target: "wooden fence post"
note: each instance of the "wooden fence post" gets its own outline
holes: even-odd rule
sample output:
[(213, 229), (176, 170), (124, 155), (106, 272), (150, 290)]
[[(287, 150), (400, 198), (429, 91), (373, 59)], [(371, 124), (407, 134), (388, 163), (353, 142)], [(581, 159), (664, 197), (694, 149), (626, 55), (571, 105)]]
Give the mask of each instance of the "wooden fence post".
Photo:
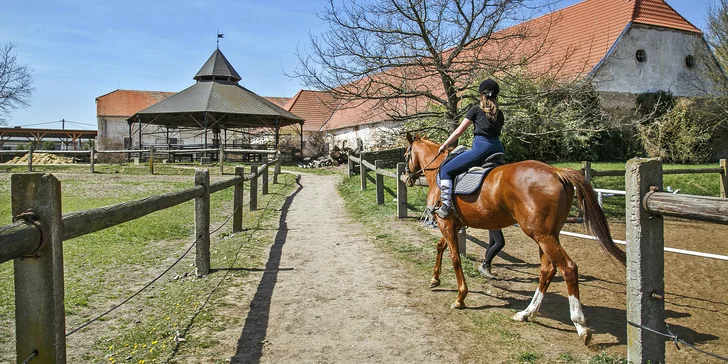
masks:
[(258, 166), (253, 165), (251, 168), (251, 175), (256, 176), (250, 179), (249, 202), (249, 211), (257, 211), (257, 192)]
[[(269, 166), (265, 165), (265, 168), (261, 171), (262, 187), (262, 195), (267, 195), (268, 193), (268, 174)], [(263, 165), (264, 164), (268, 163), (268, 155), (264, 153), (261, 157)]]
[(348, 177), (351, 178), (354, 174), (354, 162), (351, 158), (351, 155), (349, 155), (348, 160)]
[(591, 168), (591, 162), (587, 161), (582, 161), (582, 168), (585, 179), (586, 179), (587, 183), (592, 184), (593, 172)]
[(66, 363), (63, 256), (62, 247), (63, 227), (61, 211), (61, 183), (51, 174), (15, 174), (11, 176), (12, 214), (16, 216), (31, 208), (35, 211), (38, 220), (42, 226), (46, 245), (38, 253), (38, 257), (14, 259), (16, 352), (17, 362), (21, 363), (37, 351), (37, 356), (33, 359), (32, 363)]
[(405, 174), (406, 163), (402, 162), (397, 164), (397, 218), (403, 218), (407, 217), (407, 188), (406, 184), (402, 181), (401, 177)]
[(361, 182), (360, 183), (361, 187), (360, 188), (361, 192), (366, 190), (367, 180), (367, 168), (364, 164), (365, 158), (365, 153), (361, 151), (360, 156), (360, 163), (359, 165)]
[[(234, 186), (234, 206), (233, 229), (233, 233), (243, 231), (242, 223), (243, 199), (244, 184), (244, 180)], [(244, 166), (237, 166), (235, 169), (235, 175), (237, 176), (244, 177)]]
[(726, 198), (726, 192), (728, 192), (728, 176), (727, 172), (726, 159), (721, 159), (720, 162), (721, 173), (720, 174), (721, 181), (720, 186), (720, 197), (722, 198)]
[(224, 175), (224, 158), (225, 154), (224, 152), (223, 145), (220, 145), (219, 150), (219, 154), (218, 158), (220, 169), (220, 175)]
[(95, 151), (93, 147), (90, 150), (90, 173), (95, 173)]
[(650, 192), (651, 185), (662, 189), (662, 167), (659, 159), (647, 159), (633, 158), (626, 165), (626, 203), (627, 271), (627, 361), (634, 363), (665, 363), (665, 339), (661, 336), (633, 325), (639, 325), (663, 332), (665, 327), (664, 296), (664, 242), (663, 219), (648, 212), (643, 205), (644, 196)]
[(33, 147), (32, 142), (29, 146), (28, 151), (28, 162), (27, 160), (28, 166), (28, 172), (33, 172), (32, 162), (33, 156)]
[(275, 164), (274, 170), (273, 181), (274, 184), (278, 184), (278, 176), (281, 172), (281, 154), (279, 151), (276, 155), (277, 160)]
[(383, 168), (383, 161), (379, 160), (375, 160), (375, 165), (376, 169), (375, 169), (376, 191), (376, 196), (377, 204), (382, 205), (385, 203), (384, 198), (384, 176), (380, 174), (376, 173), (379, 170)]
[(196, 271), (196, 276), (204, 276), (209, 274), (210, 268), (210, 196), (209, 187), (210, 181), (209, 174), (209, 170), (205, 169), (195, 169), (195, 186), (200, 185), (204, 187), (204, 193), (199, 197), (195, 198), (195, 211), (196, 247), (196, 255), (195, 259)]
[(150, 147), (149, 162), (149, 170), (150, 174), (154, 174), (154, 146)]

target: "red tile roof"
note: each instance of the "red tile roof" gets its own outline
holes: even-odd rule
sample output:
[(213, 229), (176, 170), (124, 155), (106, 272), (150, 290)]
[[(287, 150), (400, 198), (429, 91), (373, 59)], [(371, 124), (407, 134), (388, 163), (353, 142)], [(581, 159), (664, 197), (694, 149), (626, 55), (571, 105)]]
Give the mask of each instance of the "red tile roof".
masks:
[[(516, 62), (522, 56), (533, 52), (534, 47), (544, 47), (528, 66), (528, 70), (536, 74), (549, 73), (560, 78), (577, 78), (586, 76), (598, 65), (630, 22), (639, 24), (663, 27), (697, 33), (701, 32), (662, 0), (586, 0), (573, 5), (503, 30), (493, 35), (491, 39), (507, 39), (509, 33), (532, 32), (547, 29), (545, 37), (532, 37), (530, 42), (517, 43), (519, 40), (490, 41), (481, 49), (463, 53), (462, 57), (473, 57), (475, 52), (486, 54), (493, 52)], [(356, 104), (348, 103), (336, 110), (324, 127), (326, 129), (337, 129), (365, 123), (387, 120), (387, 115), (381, 111), (382, 105), (372, 101), (360, 101)], [(431, 78), (418, 80), (419, 85), (407, 85), (425, 89), (442, 88), (437, 79)], [(385, 77), (397, 81), (397, 76), (382, 73), (371, 77)], [(419, 107), (426, 107), (427, 100), (421, 100)], [(417, 99), (409, 101), (416, 104)]]
[(301, 90), (284, 105), (282, 107), (286, 110), (304, 119), (304, 131), (318, 131), (325, 122), (329, 119), (336, 107), (337, 103), (332, 94), (326, 92), (309, 90)]
[(130, 90), (116, 90), (96, 98), (97, 110), (97, 116), (130, 117), (139, 111), (159, 102), (175, 94), (175, 92), (147, 91)]
[(638, 0), (635, 5), (634, 12), (632, 18), (633, 22), (643, 24), (659, 26), (683, 30), (691, 32), (702, 33), (700, 30), (684, 18), (665, 2), (661, 0)]

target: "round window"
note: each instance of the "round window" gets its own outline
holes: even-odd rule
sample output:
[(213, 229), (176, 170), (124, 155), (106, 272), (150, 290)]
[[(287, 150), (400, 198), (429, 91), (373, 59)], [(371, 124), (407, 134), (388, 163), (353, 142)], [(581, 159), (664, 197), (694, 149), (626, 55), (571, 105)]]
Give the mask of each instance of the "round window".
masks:
[(638, 49), (635, 56), (637, 61), (641, 63), (646, 61), (647, 60), (646, 53), (644, 49)]
[(690, 55), (689, 55), (685, 57), (685, 63), (688, 68), (693, 68), (695, 65), (695, 60), (694, 56)]

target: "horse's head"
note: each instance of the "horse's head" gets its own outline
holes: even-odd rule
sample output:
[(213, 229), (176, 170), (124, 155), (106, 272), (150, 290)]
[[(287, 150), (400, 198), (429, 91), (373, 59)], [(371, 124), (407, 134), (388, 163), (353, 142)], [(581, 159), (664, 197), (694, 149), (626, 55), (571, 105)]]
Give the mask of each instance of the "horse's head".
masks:
[(422, 174), (425, 170), (436, 169), (440, 164), (436, 164), (433, 168), (429, 168), (433, 163), (436, 156), (438, 145), (420, 136), (407, 133), (406, 138), (407, 136), (408, 145), (404, 156), (406, 164), (405, 171), (405, 184), (410, 187), (414, 186), (415, 182)]

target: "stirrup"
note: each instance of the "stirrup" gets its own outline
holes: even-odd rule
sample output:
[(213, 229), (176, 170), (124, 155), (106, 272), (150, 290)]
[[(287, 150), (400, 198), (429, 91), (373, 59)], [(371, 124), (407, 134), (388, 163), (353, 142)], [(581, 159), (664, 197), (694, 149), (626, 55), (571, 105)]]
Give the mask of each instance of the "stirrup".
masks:
[(440, 205), (440, 206), (434, 209), (434, 211), (441, 219), (445, 219), (446, 218), (450, 215), (450, 209), (451, 211), (452, 207), (445, 207), (445, 205)]

